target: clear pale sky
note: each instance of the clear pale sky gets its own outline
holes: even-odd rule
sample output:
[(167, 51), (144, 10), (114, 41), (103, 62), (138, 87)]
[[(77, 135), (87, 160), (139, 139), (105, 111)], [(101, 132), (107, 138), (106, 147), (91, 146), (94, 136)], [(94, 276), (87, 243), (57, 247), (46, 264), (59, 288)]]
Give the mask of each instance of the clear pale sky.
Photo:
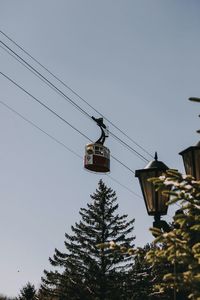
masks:
[[(187, 147), (196, 143), (199, 138), (195, 132), (199, 127), (198, 115), (200, 111), (200, 106), (187, 100), (189, 96), (200, 96), (200, 2), (193, 0), (124, 0), (53, 0), (0, 0), (0, 29), (22, 46), (105, 116), (151, 153), (158, 151), (159, 159), (165, 162), (168, 166), (184, 172), (181, 157), (177, 154)], [(136, 245), (143, 245), (154, 240), (148, 230), (153, 221), (146, 212), (139, 185), (133, 174), (115, 161), (111, 161), (111, 176), (140, 196), (138, 197), (108, 177), (89, 173), (84, 170), (82, 160), (61, 146), (0, 104), (0, 204), (0, 238), (1, 242), (0, 269), (0, 292), (9, 296), (16, 296), (23, 285), (30, 281), (38, 288), (44, 268), (49, 269), (48, 257), (53, 255), (54, 248), (64, 249), (64, 232), (70, 233), (70, 226), (79, 220), (79, 209), (86, 206), (90, 199), (89, 195), (94, 192), (101, 177), (118, 194), (119, 213), (128, 213), (129, 218), (135, 217)], [(94, 141), (100, 136), (98, 127), (47, 86), (0, 48), (0, 70), (6, 74), (53, 109)], [(0, 75), (0, 100), (7, 104), (80, 155), (84, 155), (84, 147), (87, 142), (83, 137), (41, 107), (7, 80)], [(134, 171), (144, 167), (145, 163), (110, 137), (106, 143), (113, 155)], [(98, 116), (67, 89), (58, 84), (61, 89), (91, 115)], [(1, 40), (11, 47), (26, 59), (28, 58), (1, 34)], [(110, 125), (110, 130), (128, 143), (130, 142)], [(169, 215), (165, 219), (170, 221), (174, 210), (169, 208)], [(57, 84), (50, 76), (44, 73), (51, 80)]]

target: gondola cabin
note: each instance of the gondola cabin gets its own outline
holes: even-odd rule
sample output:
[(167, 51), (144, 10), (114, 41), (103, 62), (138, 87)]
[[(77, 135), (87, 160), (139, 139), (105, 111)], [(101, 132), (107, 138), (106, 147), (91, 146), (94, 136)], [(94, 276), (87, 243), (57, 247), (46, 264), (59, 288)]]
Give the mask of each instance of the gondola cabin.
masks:
[(88, 170), (99, 173), (106, 173), (110, 171), (110, 150), (106, 147), (101, 144), (97, 143), (91, 143), (86, 145), (85, 150), (84, 163), (84, 167)]

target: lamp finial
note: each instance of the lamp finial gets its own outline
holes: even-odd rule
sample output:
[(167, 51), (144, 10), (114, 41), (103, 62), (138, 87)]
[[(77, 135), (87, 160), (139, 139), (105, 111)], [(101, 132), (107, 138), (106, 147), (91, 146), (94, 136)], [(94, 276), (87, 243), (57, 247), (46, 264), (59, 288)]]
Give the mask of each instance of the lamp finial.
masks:
[(155, 157), (154, 157), (156, 161), (158, 160), (158, 156), (156, 151), (155, 153)]

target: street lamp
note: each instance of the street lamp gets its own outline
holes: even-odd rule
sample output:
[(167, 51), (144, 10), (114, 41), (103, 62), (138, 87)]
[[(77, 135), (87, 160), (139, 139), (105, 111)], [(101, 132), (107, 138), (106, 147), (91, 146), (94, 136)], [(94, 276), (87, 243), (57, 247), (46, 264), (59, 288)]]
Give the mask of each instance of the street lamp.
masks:
[[(194, 146), (189, 147), (178, 154), (180, 154), (182, 156), (184, 164), (186, 174), (188, 175), (192, 175), (196, 180), (200, 180), (200, 142), (199, 142)], [(195, 102), (200, 102), (200, 98), (196, 97), (190, 97), (189, 100)], [(200, 133), (199, 129), (197, 132)]]
[(196, 180), (200, 180), (200, 142), (198, 142), (196, 146), (193, 146), (189, 147), (181, 152), (179, 154), (182, 156), (184, 164), (186, 174), (188, 175), (192, 175)]
[(168, 207), (167, 203), (169, 199), (169, 195), (163, 195), (162, 193), (162, 189), (161, 189), (157, 191), (155, 188), (154, 184), (148, 180), (148, 179), (161, 176), (168, 168), (163, 162), (159, 161), (158, 162), (157, 152), (155, 155), (155, 160), (152, 161), (148, 163), (148, 164), (144, 169), (136, 170), (135, 175), (137, 177), (138, 177), (141, 188), (145, 203), (148, 215), (154, 216), (155, 223), (154, 221), (153, 226), (165, 229), (163, 228), (165, 227), (166, 229), (167, 223), (165, 222), (160, 220), (161, 215), (166, 215), (167, 213)]
[[(135, 177), (138, 177), (144, 199), (148, 215), (154, 216), (154, 220), (153, 226), (162, 229), (166, 231), (170, 230), (169, 226), (164, 220), (160, 220), (161, 216), (167, 214), (168, 207), (167, 203), (169, 199), (169, 195), (163, 194), (162, 189), (156, 190), (154, 185), (149, 179), (154, 177), (158, 177), (165, 173), (168, 168), (162, 161), (158, 161), (157, 154), (156, 152), (155, 156), (155, 160), (151, 161), (144, 169), (136, 170), (135, 173)], [(200, 180), (200, 142), (198, 142), (196, 146), (191, 146), (179, 153), (183, 157), (184, 167), (185, 165), (186, 174), (191, 175), (197, 180)], [(191, 101), (200, 103), (200, 98), (194, 97), (190, 97), (189, 100)], [(170, 187), (165, 187), (165, 190), (170, 190)], [(200, 129), (196, 132), (200, 133)]]

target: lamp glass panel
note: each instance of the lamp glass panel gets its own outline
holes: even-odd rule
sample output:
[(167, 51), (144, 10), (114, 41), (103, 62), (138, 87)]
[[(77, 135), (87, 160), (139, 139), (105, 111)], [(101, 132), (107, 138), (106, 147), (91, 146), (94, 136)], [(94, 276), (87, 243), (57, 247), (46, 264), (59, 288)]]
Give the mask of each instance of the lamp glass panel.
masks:
[(140, 174), (140, 181), (142, 189), (143, 195), (145, 202), (148, 214), (153, 215), (155, 214), (155, 191), (154, 187), (152, 183), (147, 180), (155, 176), (155, 172), (144, 172)]
[(182, 156), (183, 156), (184, 165), (185, 167), (185, 171), (187, 175), (191, 175), (195, 177), (198, 180), (200, 180), (200, 148), (191, 147), (190, 150), (186, 151)]
[(166, 204), (169, 198), (168, 196), (162, 194), (162, 190), (156, 191), (155, 192), (155, 187), (152, 183), (148, 181), (149, 178), (161, 176), (163, 172), (154, 171), (151, 171), (147, 172), (142, 172), (140, 175), (140, 182), (142, 189), (143, 195), (145, 202), (148, 214), (150, 215), (154, 215), (158, 212), (161, 216), (162, 215), (168, 214), (167, 213), (168, 206)]
[(184, 163), (185, 171), (187, 175), (191, 175), (194, 176), (193, 163), (192, 155), (192, 151), (188, 151), (182, 154)]
[(195, 166), (194, 166), (196, 170), (195, 174), (196, 174), (195, 178), (197, 179), (195, 180), (200, 180), (200, 149), (198, 148), (199, 149), (195, 149), (194, 154), (194, 162)]
[(162, 194), (163, 190), (168, 190), (168, 191), (172, 188), (169, 188), (165, 187), (164, 189), (160, 189), (158, 192), (158, 210), (160, 214), (161, 215), (165, 215), (167, 214), (168, 206), (166, 203), (168, 202), (169, 198), (169, 196), (168, 195), (164, 195)]

